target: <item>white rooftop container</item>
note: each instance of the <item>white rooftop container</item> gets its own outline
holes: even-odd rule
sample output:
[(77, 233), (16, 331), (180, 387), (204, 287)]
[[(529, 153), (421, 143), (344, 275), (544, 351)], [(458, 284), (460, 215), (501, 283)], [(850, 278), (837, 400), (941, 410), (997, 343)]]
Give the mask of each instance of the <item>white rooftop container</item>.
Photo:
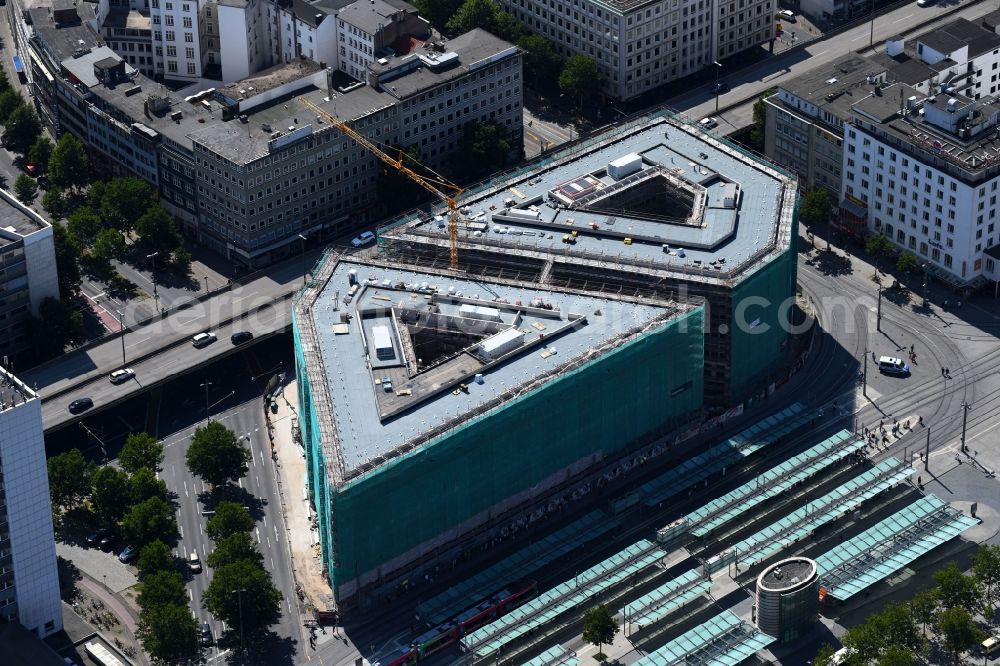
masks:
[(486, 339), (480, 345), (480, 352), (486, 357), (491, 359), (499, 357), (523, 345), (524, 339), (524, 333), (516, 328), (509, 328)]
[(372, 327), (372, 343), (374, 347), (376, 357), (381, 360), (390, 360), (396, 357), (392, 341), (392, 337), (388, 326), (382, 325)]
[(640, 155), (636, 153), (631, 153), (614, 160), (608, 163), (607, 171), (610, 176), (616, 180), (619, 180), (640, 170), (642, 166), (642, 159)]
[(467, 318), (496, 322), (500, 322), (501, 318), (499, 309), (485, 306), (478, 306), (471, 304), (463, 304), (460, 308), (460, 316)]

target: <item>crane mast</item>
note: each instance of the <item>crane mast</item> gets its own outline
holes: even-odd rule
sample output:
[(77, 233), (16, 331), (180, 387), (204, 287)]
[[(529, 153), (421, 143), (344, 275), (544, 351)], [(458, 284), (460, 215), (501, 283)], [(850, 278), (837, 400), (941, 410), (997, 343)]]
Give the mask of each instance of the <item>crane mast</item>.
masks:
[[(458, 226), (459, 210), (456, 199), (463, 192), (463, 188), (438, 175), (428, 168), (424, 167), (435, 178), (427, 178), (405, 165), (402, 151), (396, 149), (398, 155), (394, 157), (379, 145), (355, 130), (304, 96), (299, 96), (298, 101), (315, 114), (360, 144), (384, 163), (401, 173), (435, 196), (448, 206), (448, 224), (450, 267), (454, 270), (458, 268)], [(450, 193), (443, 192), (442, 188), (447, 189)]]

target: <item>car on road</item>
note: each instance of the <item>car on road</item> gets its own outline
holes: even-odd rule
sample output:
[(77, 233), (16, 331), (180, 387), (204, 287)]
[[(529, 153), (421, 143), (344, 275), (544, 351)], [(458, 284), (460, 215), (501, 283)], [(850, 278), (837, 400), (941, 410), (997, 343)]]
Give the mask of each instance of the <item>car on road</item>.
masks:
[(124, 368), (111, 372), (109, 379), (112, 384), (120, 384), (130, 380), (135, 377), (135, 370), (128, 368)]
[(728, 93), (731, 89), (728, 83), (724, 82), (719, 82), (712, 86), (712, 93), (715, 95), (720, 95)]
[(138, 547), (134, 545), (128, 545), (119, 553), (118, 557), (119, 561), (123, 563), (127, 563), (134, 559), (138, 556)]
[(189, 555), (187, 562), (190, 570), (195, 573), (201, 572), (202, 566), (197, 551), (192, 551)]
[(796, 16), (794, 12), (790, 10), (782, 10), (777, 13), (777, 19), (789, 22), (796, 22)]
[(246, 343), (253, 339), (253, 334), (248, 331), (236, 331), (231, 336), (231, 341), (233, 345), (238, 345)]
[(202, 646), (208, 646), (212, 644), (213, 638), (210, 626), (208, 623), (202, 623), (200, 629), (199, 639)]
[(110, 529), (106, 528), (101, 528), (86, 536), (85, 541), (86, 545), (93, 547), (101, 544), (105, 539), (109, 539), (111, 535)]
[(217, 340), (216, 334), (212, 332), (204, 332), (193, 336), (192, 343), (195, 348), (202, 348), (211, 344)]
[(79, 414), (93, 407), (93, 400), (88, 397), (73, 400), (68, 406), (68, 409), (71, 414)]
[(917, 6), (922, 8), (931, 6), (935, 4), (935, 0), (917, 0)]
[(376, 239), (375, 233), (371, 231), (365, 231), (355, 238), (350, 241), (355, 248), (359, 248), (373, 243)]
[(711, 117), (707, 117), (699, 121), (699, 126), (704, 130), (709, 130), (718, 126), (718, 122), (715, 118)]

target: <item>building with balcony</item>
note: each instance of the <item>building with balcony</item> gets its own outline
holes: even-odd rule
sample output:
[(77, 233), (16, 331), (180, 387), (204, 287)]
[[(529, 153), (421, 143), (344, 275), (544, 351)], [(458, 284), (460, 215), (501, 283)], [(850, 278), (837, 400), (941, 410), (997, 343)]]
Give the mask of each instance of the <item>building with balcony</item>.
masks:
[(0, 623), (18, 623), (39, 637), (48, 636), (62, 629), (62, 614), (43, 433), (41, 402), (34, 392), (5, 369), (0, 368)]

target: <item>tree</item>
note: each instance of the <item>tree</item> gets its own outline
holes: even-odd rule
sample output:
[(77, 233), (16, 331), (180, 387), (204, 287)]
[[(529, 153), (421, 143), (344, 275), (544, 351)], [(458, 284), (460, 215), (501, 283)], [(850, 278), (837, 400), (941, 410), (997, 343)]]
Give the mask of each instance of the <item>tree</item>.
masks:
[(113, 467), (107, 466), (98, 468), (93, 474), (91, 481), (92, 490), (90, 498), (95, 514), (107, 525), (112, 525), (121, 520), (127, 508), (127, 504), (123, 500), (128, 494), (129, 479), (125, 473)]
[(249, 533), (254, 527), (254, 520), (243, 505), (233, 502), (220, 502), (216, 507), (214, 516), (206, 523), (206, 533), (217, 543), (229, 536), (240, 533)]
[(49, 174), (51, 182), (55, 185), (65, 189), (69, 189), (86, 184), (89, 179), (89, 173), (87, 156), (83, 144), (71, 134), (67, 133), (60, 137), (49, 159)]
[(601, 649), (602, 645), (612, 643), (619, 626), (617, 621), (605, 603), (585, 610), (583, 617), (583, 640), (598, 647), (598, 654), (594, 657), (599, 661), (604, 661), (605, 657)]
[(972, 559), (972, 572), (976, 582), (982, 593), (982, 597), (985, 605), (984, 614), (988, 617), (992, 617), (993, 611), (997, 604), (998, 593), (1000, 593), (1000, 545), (980, 544)]
[(954, 608), (961, 608), (971, 613), (976, 609), (980, 597), (980, 593), (975, 578), (965, 576), (954, 561), (950, 561), (946, 566), (934, 572), (933, 578), (937, 586), (937, 595), (943, 608), (947, 609)]
[(505, 128), (493, 121), (472, 121), (465, 125), (452, 159), (452, 168), (457, 173), (462, 174), (463, 178), (470, 178), (494, 171), (507, 162), (512, 148)]
[(155, 472), (147, 468), (143, 467), (135, 471), (132, 475), (129, 481), (129, 497), (132, 504), (139, 504), (153, 497), (159, 498), (165, 501), (167, 497), (167, 490), (165, 482), (155, 477)]
[(552, 89), (557, 83), (563, 63), (563, 59), (548, 40), (539, 35), (527, 35), (517, 40), (517, 46), (524, 51), (523, 68), (525, 78), (528, 85), (535, 89), (541, 90)]
[(31, 146), (28, 153), (28, 160), (43, 172), (47, 170), (48, 162), (53, 150), (53, 145), (50, 139), (44, 135), (40, 135)]
[(877, 662), (877, 666), (913, 666), (916, 662), (916, 658), (913, 652), (906, 648), (896, 645), (892, 645), (885, 650)]
[(243, 560), (251, 561), (257, 565), (262, 565), (263, 557), (258, 551), (251, 535), (247, 532), (237, 532), (217, 541), (215, 549), (207, 556), (207, 564), (216, 570), (228, 564)]
[(160, 252), (164, 257), (174, 251), (182, 242), (173, 219), (159, 204), (150, 207), (137, 221), (135, 227), (144, 248), (151, 252)]
[(939, 604), (936, 589), (921, 588), (914, 596), (910, 603), (910, 607), (915, 621), (921, 624), (922, 633), (926, 636), (926, 625), (934, 623)]
[(251, 453), (237, 438), (234, 432), (218, 421), (213, 421), (196, 429), (185, 456), (188, 468), (192, 473), (214, 486), (220, 486), (243, 477), (248, 470)]
[(177, 535), (177, 526), (173, 509), (170, 504), (157, 497), (152, 497), (131, 507), (123, 518), (123, 528), (127, 537), (132, 544), (140, 546), (158, 539), (170, 543)]
[(185, 658), (193, 653), (197, 644), (197, 621), (186, 605), (172, 603), (157, 606), (141, 613), (137, 629), (137, 636), (142, 642), (144, 648), (157, 663), (166, 664), (178, 664), (183, 662)]
[(944, 638), (945, 647), (952, 653), (956, 664), (962, 652), (975, 646), (979, 641), (983, 640), (983, 633), (979, 630), (970, 614), (962, 607), (957, 606), (944, 609), (938, 616), (937, 627)]
[(84, 332), (83, 314), (65, 301), (47, 296), (39, 305), (39, 316), (29, 319), (27, 329), (35, 352), (41, 357), (48, 358), (62, 353), (67, 345), (83, 338)]
[(88, 247), (94, 242), (98, 235), (103, 229), (103, 223), (100, 217), (88, 206), (80, 206), (69, 215), (67, 219), (67, 230), (79, 246), (84, 247)]
[(918, 266), (918, 260), (913, 254), (907, 251), (903, 251), (897, 260), (896, 269), (899, 273), (902, 273), (908, 276), (911, 271)]
[(119, 463), (126, 472), (133, 474), (143, 468), (156, 471), (163, 459), (164, 455), (163, 445), (155, 438), (144, 432), (130, 433), (118, 456)]
[(81, 276), (77, 259), (80, 253), (80, 247), (62, 224), (52, 224), (54, 250), (59, 286), (59, 292), (62, 299), (69, 299), (77, 290), (81, 281)]
[(452, 36), (462, 34), (476, 28), (482, 29), (508, 41), (516, 41), (523, 32), (523, 27), (509, 14), (505, 12), (497, 0), (465, 0), (451, 18), (446, 23), (446, 33)]
[(24, 104), (22, 96), (15, 90), (9, 88), (0, 92), (0, 124), (6, 124), (8, 118), (12, 115), (13, 111)]
[(163, 570), (150, 573), (142, 579), (139, 589), (138, 603), (141, 609), (145, 611), (155, 607), (170, 604), (187, 604), (188, 598), (182, 578), (176, 570)]
[(109, 262), (113, 259), (119, 260), (125, 257), (127, 249), (124, 237), (118, 230), (110, 228), (104, 228), (99, 231), (94, 241), (91, 251), (92, 256), (101, 263)]
[(173, 555), (169, 547), (163, 542), (159, 540), (154, 540), (141, 548), (137, 566), (140, 572), (140, 576), (144, 578), (156, 572), (163, 571), (172, 572), (176, 570), (176, 563)]
[(894, 645), (914, 650), (919, 649), (921, 642), (917, 630), (914, 618), (908, 605), (904, 603), (888, 603), (881, 612), (869, 618), (868, 622), (872, 623), (874, 628), (884, 641), (884, 649)]
[(15, 181), (14, 188), (17, 198), (24, 203), (29, 204), (33, 201), (37, 194), (38, 189), (36, 180), (26, 173), (21, 173)]
[(812, 227), (827, 223), (832, 213), (833, 208), (828, 191), (822, 188), (817, 187), (807, 193), (803, 198), (800, 207), (800, 221), (807, 227)]
[(58, 188), (51, 188), (45, 192), (42, 198), (42, 207), (53, 219), (57, 220), (65, 216), (67, 209), (67, 204), (65, 196), (62, 190)]
[(752, 147), (760, 152), (764, 152), (765, 144), (766, 110), (765, 99), (776, 92), (774, 89), (767, 90), (759, 97), (755, 101), (752, 108), (752, 113), (753, 125), (752, 123), (749, 139)]
[(559, 88), (565, 93), (577, 98), (579, 107), (584, 98), (596, 97), (600, 92), (603, 78), (597, 64), (591, 57), (581, 54), (577, 54), (570, 57), (566, 62), (558, 79)]
[(189, 273), (192, 260), (192, 256), (189, 250), (182, 245), (174, 251), (172, 259), (172, 267), (175, 272), (180, 275), (186, 275)]
[(834, 666), (833, 658), (836, 651), (829, 643), (824, 643), (821, 647), (812, 661), (812, 666)]
[(34, 110), (25, 104), (21, 104), (12, 110), (5, 123), (2, 138), (3, 142), (14, 152), (24, 155), (29, 151), (41, 131), (41, 124)]
[(274, 623), (280, 618), (280, 602), (283, 595), (275, 587), (268, 573), (261, 567), (248, 560), (240, 560), (223, 566), (215, 570), (213, 578), (203, 595), (203, 606), (217, 618), (225, 622), (229, 627), (238, 628), (242, 626), (245, 636), (251, 636)]
[(89, 494), (91, 487), (91, 477), (95, 469), (94, 464), (86, 460), (79, 449), (75, 448), (67, 452), (49, 458), (47, 462), (50, 492), (53, 504), (63, 507), (72, 508), (76, 506)]
[(884, 235), (880, 233), (870, 236), (866, 244), (866, 251), (875, 258), (876, 268), (876, 274), (879, 269), (879, 262), (880, 258), (888, 254), (892, 251), (893, 247), (892, 242)]
[(107, 223), (124, 232), (132, 230), (135, 226), (137, 220), (141, 217), (152, 207), (156, 206), (154, 191), (146, 181), (136, 177), (124, 177), (113, 179), (103, 184), (99, 191), (99, 208), (101, 215)]

